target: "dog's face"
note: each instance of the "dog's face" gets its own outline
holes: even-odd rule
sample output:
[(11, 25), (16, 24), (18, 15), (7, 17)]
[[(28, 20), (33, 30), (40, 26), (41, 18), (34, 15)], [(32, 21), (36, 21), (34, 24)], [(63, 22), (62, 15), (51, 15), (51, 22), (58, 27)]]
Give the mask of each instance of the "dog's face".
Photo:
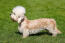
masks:
[(16, 6), (18, 7), (13, 8), (11, 15), (10, 15), (12, 20), (15, 21), (17, 21), (19, 24), (24, 17), (25, 12), (25, 8), (21, 6)]
[(14, 12), (12, 12), (11, 15), (10, 15), (12, 20), (14, 21), (18, 21), (18, 18)]

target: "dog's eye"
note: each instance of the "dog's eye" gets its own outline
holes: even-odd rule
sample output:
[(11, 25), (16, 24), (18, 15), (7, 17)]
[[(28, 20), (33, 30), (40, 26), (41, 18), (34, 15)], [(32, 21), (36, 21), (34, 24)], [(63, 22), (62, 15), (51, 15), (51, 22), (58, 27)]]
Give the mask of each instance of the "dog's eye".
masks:
[(17, 15), (15, 13), (12, 14)]
[(17, 17), (20, 18), (20, 16)]

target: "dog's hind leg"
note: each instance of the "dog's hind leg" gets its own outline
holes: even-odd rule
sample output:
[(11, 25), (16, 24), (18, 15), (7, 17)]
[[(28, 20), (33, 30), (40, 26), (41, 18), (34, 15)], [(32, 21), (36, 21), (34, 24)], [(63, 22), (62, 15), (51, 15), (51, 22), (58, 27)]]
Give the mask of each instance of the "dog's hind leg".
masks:
[(47, 30), (53, 35), (51, 36), (56, 36), (58, 34), (57, 30), (56, 30), (54, 25), (49, 25), (47, 28)]
[(53, 35), (51, 36), (56, 36), (57, 34), (56, 30), (55, 30), (51, 28), (48, 28), (50, 29), (46, 29)]
[(47, 29), (51, 34), (52, 32), (52, 36), (57, 36), (55, 35), (62, 33), (56, 28), (58, 27), (54, 26), (50, 25)]
[(61, 34), (61, 31), (57, 29), (56, 25), (55, 28), (55, 29), (58, 34)]

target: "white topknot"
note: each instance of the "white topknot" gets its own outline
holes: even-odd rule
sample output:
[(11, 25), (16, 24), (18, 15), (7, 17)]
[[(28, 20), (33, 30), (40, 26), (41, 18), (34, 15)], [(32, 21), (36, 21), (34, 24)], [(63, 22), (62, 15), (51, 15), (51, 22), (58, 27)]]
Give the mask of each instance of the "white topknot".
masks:
[(15, 6), (17, 7), (13, 8), (13, 12), (17, 13), (18, 14), (25, 14), (26, 12), (24, 7), (22, 6)]

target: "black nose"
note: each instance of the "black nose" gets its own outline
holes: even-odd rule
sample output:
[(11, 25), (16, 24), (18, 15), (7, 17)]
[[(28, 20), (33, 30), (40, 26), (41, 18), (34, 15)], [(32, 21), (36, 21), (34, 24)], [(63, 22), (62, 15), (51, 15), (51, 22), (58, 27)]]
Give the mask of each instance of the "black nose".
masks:
[(10, 15), (11, 17), (11, 14)]

